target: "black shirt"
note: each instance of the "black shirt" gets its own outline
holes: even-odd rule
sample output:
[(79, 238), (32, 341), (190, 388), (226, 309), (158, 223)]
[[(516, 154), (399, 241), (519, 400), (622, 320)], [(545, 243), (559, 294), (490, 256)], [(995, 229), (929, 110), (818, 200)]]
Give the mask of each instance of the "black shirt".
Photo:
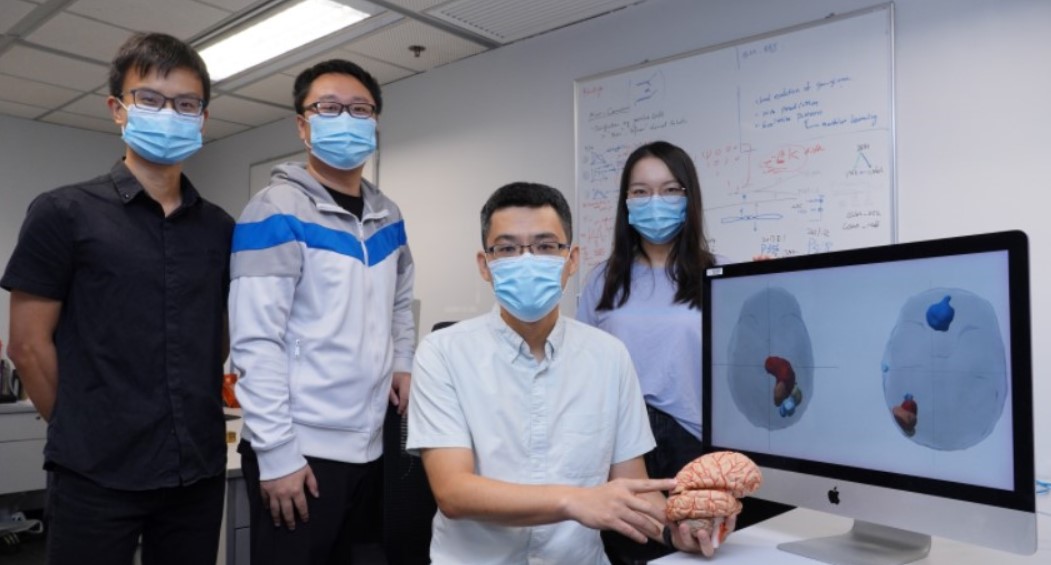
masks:
[(46, 467), (62, 466), (111, 489), (142, 490), (182, 485), (224, 473), (226, 452), (221, 395), (223, 353), (222, 344), (229, 276), (229, 254), (234, 221), (225, 211), (202, 199), (185, 176), (181, 178), (182, 204), (168, 218), (121, 161), (106, 175), (39, 195), (31, 204), (0, 286), (63, 302), (55, 337), (58, 357), (58, 388), (45, 449)]
[(364, 209), (364, 200), (362, 196), (355, 196), (340, 192), (325, 186), (325, 190), (332, 196), (336, 204), (354, 215), (361, 220)]

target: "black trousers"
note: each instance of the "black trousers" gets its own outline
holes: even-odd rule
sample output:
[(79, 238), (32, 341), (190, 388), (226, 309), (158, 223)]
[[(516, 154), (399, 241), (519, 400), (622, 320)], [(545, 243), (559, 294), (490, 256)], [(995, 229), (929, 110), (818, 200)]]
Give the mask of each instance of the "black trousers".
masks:
[(307, 492), (310, 521), (305, 523), (297, 521), (295, 530), (290, 530), (283, 524), (275, 528), (269, 509), (263, 505), (260, 485), (258, 460), (249, 443), (242, 440), (239, 445), (250, 508), (250, 551), (252, 565), (351, 565), (354, 561), (354, 544), (362, 542), (378, 542), (380, 538), (382, 475), (382, 459), (363, 464), (347, 463), (311, 457), (306, 459), (317, 481), (320, 496), (315, 498)]
[[(672, 478), (688, 463), (704, 454), (703, 444), (678, 423), (673, 417), (647, 405), (648, 418), (656, 441), (656, 447), (644, 456), (648, 475), (652, 478)], [(645, 544), (640, 544), (615, 532), (603, 531), (602, 537), (606, 553), (613, 565), (633, 565), (642, 564), (668, 554), (675, 550), (652, 540)], [(738, 517), (736, 527), (740, 529), (790, 510), (791, 506), (749, 497), (742, 500), (744, 509)]]
[(141, 536), (143, 565), (158, 565), (214, 564), (217, 557), (225, 488), (225, 475), (220, 475), (183, 486), (143, 491), (127, 491), (105, 488), (82, 476), (64, 469), (52, 471), (49, 483), (46, 512), (47, 526), (47, 564), (52, 565), (131, 565)]

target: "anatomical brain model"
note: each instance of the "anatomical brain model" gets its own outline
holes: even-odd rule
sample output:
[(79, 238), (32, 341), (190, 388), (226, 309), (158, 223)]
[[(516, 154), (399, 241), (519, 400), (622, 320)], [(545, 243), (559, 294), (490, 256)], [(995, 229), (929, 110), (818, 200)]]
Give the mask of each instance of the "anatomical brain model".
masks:
[(753, 493), (761, 486), (762, 478), (760, 470), (748, 457), (736, 452), (724, 451), (710, 453), (700, 457), (687, 464), (675, 477), (677, 485), (667, 501), (666, 516), (669, 521), (676, 523), (686, 519), (692, 533), (702, 528), (708, 532), (716, 548), (729, 533), (723, 521), (728, 517), (737, 515), (742, 509), (742, 504), (738, 499)]

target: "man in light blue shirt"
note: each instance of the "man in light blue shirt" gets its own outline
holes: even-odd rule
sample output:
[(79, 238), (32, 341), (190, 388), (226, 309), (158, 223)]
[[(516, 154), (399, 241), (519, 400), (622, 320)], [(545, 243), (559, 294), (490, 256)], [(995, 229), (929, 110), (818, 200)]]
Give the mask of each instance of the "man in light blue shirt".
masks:
[(558, 190), (538, 184), (514, 183), (497, 190), (482, 209), (482, 250), (476, 257), (482, 278), (493, 285), (499, 307), (489, 313), (429, 335), (419, 346), (414, 364), (407, 448), (421, 456), (440, 510), (435, 517), (430, 557), (435, 564), (540, 563), (607, 564), (598, 530), (615, 530), (639, 542), (666, 539), (682, 550), (711, 554), (713, 548), (705, 533), (692, 538), (686, 525), (663, 532), (665, 499), (660, 491), (674, 489), (675, 479), (648, 479), (641, 456), (655, 446), (633, 364), (624, 345), (606, 333), (560, 315), (557, 307), (567, 280), (577, 269), (579, 251), (568, 239), (572, 231), (569, 206)]

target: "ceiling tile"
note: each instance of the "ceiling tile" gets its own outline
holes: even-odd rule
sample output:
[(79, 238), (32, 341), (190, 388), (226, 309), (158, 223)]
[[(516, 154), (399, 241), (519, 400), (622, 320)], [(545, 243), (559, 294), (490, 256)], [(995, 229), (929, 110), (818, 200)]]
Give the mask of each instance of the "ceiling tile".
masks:
[(238, 95), (279, 104), (291, 109), (293, 101), (293, 91), (294, 78), (288, 75), (277, 73), (240, 89), (234, 92)]
[(347, 58), (347, 52), (339, 48), (326, 52), (282, 70), (281, 73), (295, 78), (301, 72), (318, 63), (332, 59), (336, 59)]
[(41, 83), (12, 76), (0, 75), (0, 99), (25, 104), (44, 106), (50, 108), (55, 108), (72, 100), (80, 94), (78, 91)]
[(16, 45), (0, 56), (0, 72), (59, 86), (83, 90), (93, 89), (106, 81), (108, 70), (106, 66), (83, 62), (74, 59), (19, 45)]
[(293, 78), (306, 69), (320, 62), (331, 59), (346, 59), (356, 63), (373, 75), (381, 85), (417, 73), (413, 70), (400, 67), (345, 49), (336, 49), (322, 55), (286, 69), (282, 73)]
[(229, 16), (230, 12), (190, 0), (172, 0), (143, 2), (139, 0), (78, 0), (66, 9), (77, 14), (89, 17), (128, 29), (148, 31), (162, 31), (183, 39), (187, 39)]
[(417, 73), (417, 71), (401, 67), (377, 60), (355, 52), (347, 50), (344, 55), (344, 57), (360, 65), (371, 74), (382, 85)]
[(242, 124), (256, 126), (265, 124), (287, 116), (293, 112), (291, 108), (280, 108), (227, 95), (213, 98), (209, 104), (209, 115), (220, 120)]
[(62, 125), (120, 135), (120, 128), (111, 120), (104, 120), (83, 115), (66, 112), (55, 112), (41, 119), (41, 121)]
[(235, 134), (250, 129), (249, 126), (242, 125), (215, 119), (209, 117), (206, 121), (203, 134), (205, 138), (213, 140)]
[(422, 12), (422, 11), (437, 5), (447, 2), (449, 0), (390, 0), (390, 4), (411, 10), (415, 12)]
[(86, 56), (107, 64), (111, 61), (120, 46), (127, 38), (131, 32), (99, 22), (62, 11), (25, 38), (30, 42), (66, 52)]
[(250, 6), (259, 2), (259, 0), (195, 0), (196, 2), (232, 12), (238, 12)]
[[(353, 52), (362, 54), (375, 59), (418, 71), (422, 71), (484, 51), (485, 47), (416, 21), (406, 20), (346, 44), (344, 48)], [(420, 45), (426, 48), (418, 58), (407, 48), (412, 45)]]
[(112, 121), (110, 112), (106, 102), (108, 97), (93, 94), (89, 94), (61, 108), (61, 111), (73, 113)]
[(6, 115), (31, 119), (45, 113), (47, 109), (19, 103), (0, 100), (0, 115)]
[(510, 0), (454, 0), (427, 11), (429, 15), (502, 43), (507, 43), (549, 31), (618, 9), (637, 2), (639, 0), (577, 0), (570, 2), (563, 0), (532, 0), (525, 2)]
[(4, 0), (0, 5), (0, 33), (6, 33), (24, 17), (37, 7), (33, 4), (19, 0)]

